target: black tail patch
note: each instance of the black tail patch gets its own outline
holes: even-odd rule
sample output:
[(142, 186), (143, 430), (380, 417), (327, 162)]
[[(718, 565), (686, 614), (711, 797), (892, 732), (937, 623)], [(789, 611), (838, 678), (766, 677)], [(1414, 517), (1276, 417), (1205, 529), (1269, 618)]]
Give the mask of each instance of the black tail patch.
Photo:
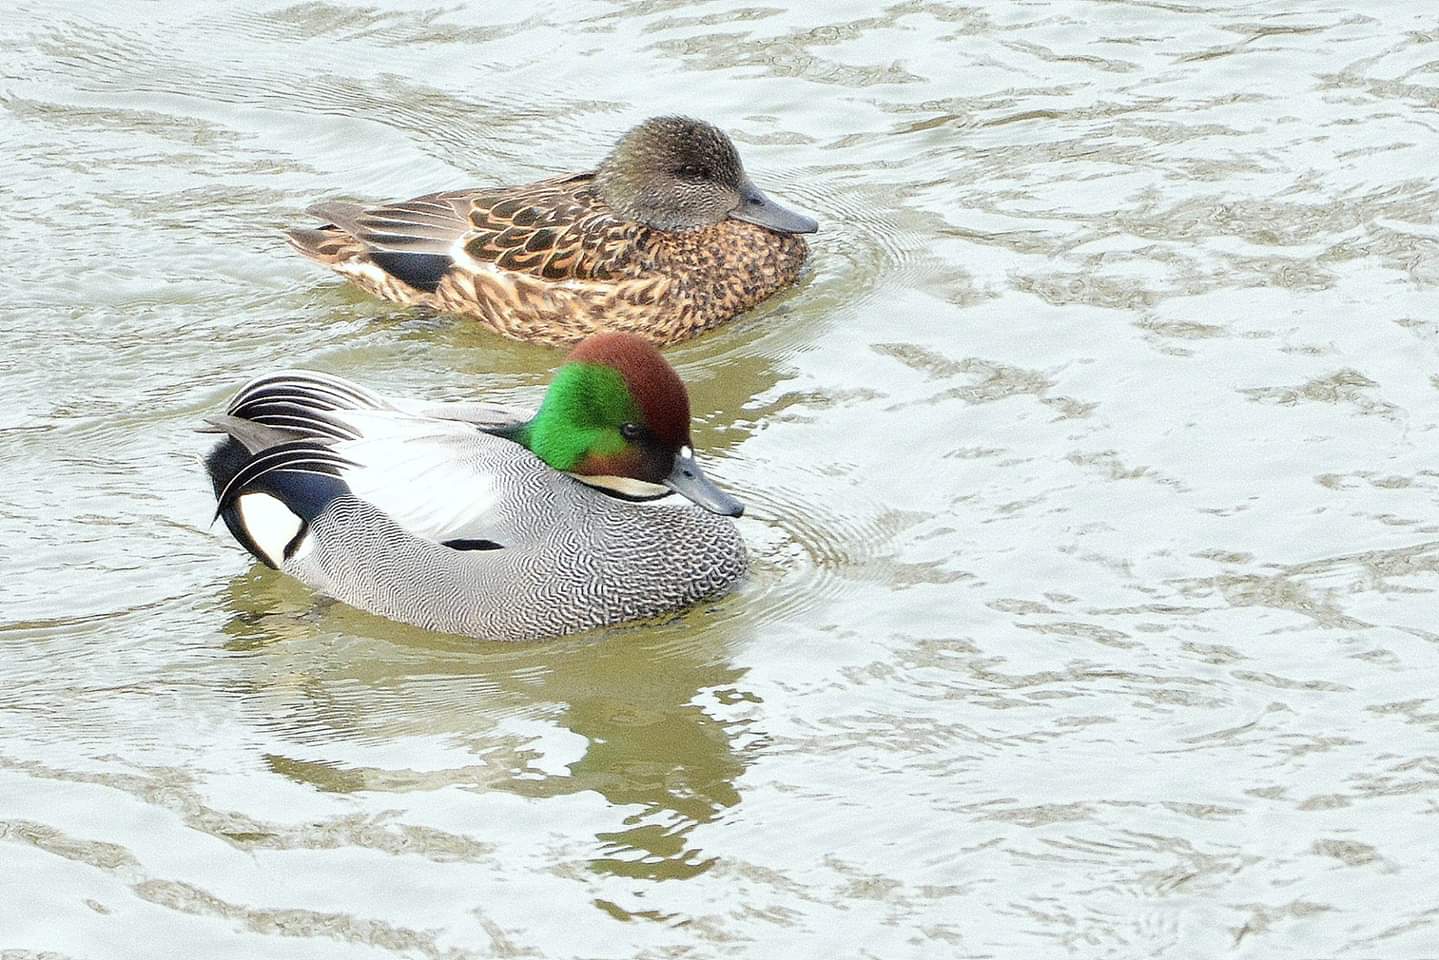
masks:
[(309, 523), (334, 499), (350, 492), (340, 473), (350, 462), (322, 444), (307, 440), (289, 441), (250, 456), (233, 437), (227, 437), (206, 455), (206, 465), (216, 489), (218, 505), (216, 512), (239, 543), (257, 559), (271, 567), (276, 565), (257, 544), (237, 511), (236, 500), (249, 491), (262, 492), (276, 498), (302, 521), (300, 530), (284, 549), (283, 556), (288, 559), (307, 531)]
[(213, 490), (217, 500), (222, 492), (250, 458), (250, 455), (240, 443), (233, 438), (228, 436), (213, 447), (205, 456), (204, 465), (212, 483)]
[(370, 259), (383, 270), (412, 287), (433, 294), (444, 274), (453, 266), (453, 261), (449, 256), (438, 254), (407, 253), (372, 248), (367, 251)]

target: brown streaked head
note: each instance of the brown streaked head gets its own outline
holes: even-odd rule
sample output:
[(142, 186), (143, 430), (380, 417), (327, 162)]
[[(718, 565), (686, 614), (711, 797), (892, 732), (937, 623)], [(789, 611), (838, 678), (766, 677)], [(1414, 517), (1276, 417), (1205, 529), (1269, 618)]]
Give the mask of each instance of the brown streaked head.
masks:
[(818, 229), (815, 220), (781, 207), (758, 190), (747, 176), (732, 140), (722, 131), (706, 122), (678, 116), (664, 116), (649, 119), (624, 134), (596, 172), (596, 185), (602, 198), (623, 217), (663, 230), (685, 231), (719, 223), (727, 218), (745, 220), (781, 233), (809, 233)]

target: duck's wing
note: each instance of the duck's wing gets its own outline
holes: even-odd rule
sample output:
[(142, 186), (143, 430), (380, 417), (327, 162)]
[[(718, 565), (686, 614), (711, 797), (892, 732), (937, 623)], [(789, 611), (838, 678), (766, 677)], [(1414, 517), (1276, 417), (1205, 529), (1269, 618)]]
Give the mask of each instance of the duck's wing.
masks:
[(443, 192), (374, 207), (348, 202), (329, 202), (312, 206), (308, 212), (327, 222), (324, 227), (288, 231), (292, 241), (303, 251), (323, 259), (362, 254), (386, 272), (418, 290), (434, 292), (445, 274), (460, 261), (464, 266), (491, 265), (501, 270), (548, 280), (610, 281), (634, 276), (644, 269), (649, 228), (617, 218), (593, 188), (593, 174), (586, 173), (517, 186)]
[(456, 247), (467, 231), (471, 191), (447, 191), (374, 207), (352, 202), (330, 201), (311, 206), (306, 212), (326, 223), (322, 227), (287, 230), (291, 243), (306, 256), (330, 264), (357, 259), (369, 260), (394, 277), (419, 290), (433, 292), (443, 275), (451, 268)]
[(504, 404), (464, 401), (429, 401), (406, 398), (390, 398), (396, 409), (417, 417), (466, 423), (487, 431), (513, 425), (529, 419), (535, 410)]
[(470, 191), (447, 191), (422, 196), (405, 201), (370, 207), (358, 203), (335, 201), (312, 205), (307, 212), (363, 242), (373, 251), (392, 251), (401, 253), (447, 255), (455, 242), (467, 229), (467, 217), (472, 195)]
[(617, 217), (595, 190), (591, 172), (569, 177), (543, 181), (523, 187), (476, 193), (470, 197), (469, 224), (463, 250), (468, 256), (507, 271), (554, 281), (611, 281), (635, 276), (645, 268), (650, 228)]
[[(253, 462), (296, 441), (308, 444), (307, 449), (323, 449), (339, 459), (334, 475), (352, 495), (365, 499), (415, 536), (439, 543), (500, 542), (508, 533), (501, 508), (500, 472), (524, 454), (515, 444), (484, 432), (482, 427), (515, 422), (499, 408), (476, 404), (436, 404), (385, 397), (337, 377), (306, 371), (285, 371), (246, 383), (229, 405), (225, 416), (208, 421), (249, 451)], [(248, 464), (220, 445), (207, 461), (219, 496)], [(249, 548), (245, 537), (236, 537)]]
[(389, 411), (347, 411), (331, 415), (357, 431), (357, 438), (335, 443), (334, 450), (355, 465), (344, 470), (344, 479), (355, 495), (369, 501), (414, 535), (439, 543), (458, 541), (490, 541), (501, 543), (509, 539), (504, 521), (502, 481), (496, 447), (515, 446), (466, 422), (417, 417)]
[[(316, 371), (285, 370), (254, 378), (240, 388), (227, 406), (226, 416), (294, 433), (298, 436), (325, 441), (356, 438), (354, 431), (325, 414), (345, 410), (395, 410), (393, 401), (343, 378)], [(216, 426), (224, 425), (211, 421)]]
[(337, 439), (353, 439), (352, 434), (331, 418), (316, 415), (339, 410), (386, 410), (402, 412), (416, 417), (469, 423), (487, 430), (514, 424), (530, 418), (534, 410), (512, 405), (470, 401), (433, 401), (382, 395), (340, 377), (316, 371), (285, 370), (255, 378), (243, 386), (227, 406), (227, 415), (307, 435)]

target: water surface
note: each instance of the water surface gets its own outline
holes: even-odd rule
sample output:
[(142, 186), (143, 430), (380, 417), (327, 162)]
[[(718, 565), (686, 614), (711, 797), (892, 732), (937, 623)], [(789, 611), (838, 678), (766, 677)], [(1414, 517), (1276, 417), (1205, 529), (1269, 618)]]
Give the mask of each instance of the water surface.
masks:
[[(566, 2), (537, 5), (24, 3), (8, 8), (0, 58), (0, 194), (5, 204), (0, 444), (0, 947), (24, 956), (148, 958), (164, 943), (198, 957), (1433, 957), (1439, 755), (1436, 495), (1439, 32), (1420, 4), (1045, 2), (779, 4)], [(755, 573), (740, 594), (677, 618), (544, 644), (504, 646), (430, 635), (335, 605), (256, 565), (215, 528), (193, 428), (250, 374), (290, 364), (338, 372), (392, 393), (533, 400), (558, 355), (368, 299), (287, 251), (278, 231), (322, 197), (396, 198), (473, 183), (519, 182), (590, 166), (632, 122), (678, 110), (730, 129), (760, 187), (824, 224), (800, 288), (669, 356), (689, 381), (712, 474), (744, 499)]]

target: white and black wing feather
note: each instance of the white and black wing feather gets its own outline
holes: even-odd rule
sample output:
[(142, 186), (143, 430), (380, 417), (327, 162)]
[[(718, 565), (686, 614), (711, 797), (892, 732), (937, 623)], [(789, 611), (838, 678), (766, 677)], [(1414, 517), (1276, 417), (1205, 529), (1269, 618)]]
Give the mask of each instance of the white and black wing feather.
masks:
[(498, 406), (469, 403), (439, 403), (388, 398), (329, 374), (292, 370), (256, 378), (241, 388), (227, 408), (227, 415), (210, 420), (255, 455), (236, 464), (234, 452), (216, 448), (209, 460), (222, 515), (237, 497), (233, 493), (259, 482), (274, 468), (292, 474), (309, 468), (343, 483), (346, 491), (374, 505), (412, 534), (439, 543), (494, 543), (505, 534), (495, 514), (498, 498), (495, 477), (482, 452), (486, 445), (506, 442), (482, 433), (482, 428), (516, 422), (514, 413)]

